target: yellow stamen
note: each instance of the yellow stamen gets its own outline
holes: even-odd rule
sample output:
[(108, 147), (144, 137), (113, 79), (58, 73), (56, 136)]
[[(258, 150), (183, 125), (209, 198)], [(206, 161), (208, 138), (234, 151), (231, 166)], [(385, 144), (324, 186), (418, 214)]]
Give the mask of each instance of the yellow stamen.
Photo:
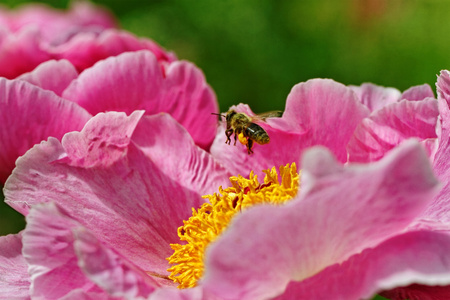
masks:
[(265, 170), (264, 184), (260, 184), (252, 171), (248, 179), (239, 176), (229, 178), (232, 186), (225, 189), (219, 188), (219, 194), (207, 195), (202, 197), (209, 199), (210, 203), (204, 203), (198, 210), (192, 209), (192, 216), (187, 221), (183, 221), (184, 225), (178, 228), (178, 235), (184, 244), (170, 244), (175, 253), (167, 259), (172, 266), (168, 270), (172, 274), (168, 277), (179, 284), (178, 288), (185, 288), (194, 287), (203, 273), (203, 261), (205, 250), (228, 226), (234, 215), (256, 204), (282, 204), (291, 199), (297, 194), (299, 185), (299, 175), (294, 164), (279, 167), (281, 182), (279, 182), (275, 166), (270, 170)]

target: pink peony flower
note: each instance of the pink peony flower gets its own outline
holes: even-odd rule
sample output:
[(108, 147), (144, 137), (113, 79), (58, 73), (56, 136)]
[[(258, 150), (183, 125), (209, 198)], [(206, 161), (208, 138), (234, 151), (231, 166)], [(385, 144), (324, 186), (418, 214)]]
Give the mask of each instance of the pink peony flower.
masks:
[[(369, 297), (382, 290), (396, 292), (395, 288), (415, 285), (450, 285), (450, 237), (434, 223), (426, 222), (423, 215), (444, 214), (448, 207), (444, 200), (448, 183), (446, 156), (448, 111), (441, 108), (442, 128), (438, 133), (439, 145), (431, 166), (430, 154), (420, 142), (403, 137), (404, 142), (369, 164), (347, 163), (347, 146), (356, 128), (371, 113), (351, 89), (329, 80), (313, 80), (295, 87), (289, 96), (284, 117), (266, 122), (272, 143), (254, 148), (254, 155), (248, 157), (246, 149), (225, 145), (223, 128), (220, 128), (210, 154), (198, 147), (185, 129), (168, 114), (146, 116), (142, 110), (127, 115), (118, 112), (101, 113), (89, 120), (81, 132), (66, 133), (60, 142), (54, 138), (35, 146), (17, 161), (17, 166), (5, 185), (5, 201), (27, 217), (27, 226), (21, 235), (0, 238), (1, 265), (15, 266), (16, 273), (1, 278), (0, 284), (17, 286), (23, 293), (19, 297), (54, 298), (83, 298), (213, 299), (358, 299)], [(244, 207), (244, 199), (257, 201), (264, 189), (276, 188), (273, 195), (289, 195), (288, 185), (296, 183), (295, 169), (280, 169), (279, 177), (269, 173), (267, 182), (259, 184), (252, 178), (248, 186), (242, 186), (244, 178), (236, 178), (229, 182), (228, 177), (252, 169), (260, 175), (263, 168), (282, 165), (286, 163), (298, 163), (302, 172), (299, 192), (291, 195), (285, 205), (254, 205), (237, 214), (201, 255), (202, 274), (195, 283), (195, 288), (176, 290), (169, 278), (167, 257), (173, 253), (170, 244), (180, 243), (179, 237), (196, 239), (194, 228), (177, 230), (205, 200), (200, 196), (217, 192), (223, 185), (222, 195), (229, 197), (231, 208)], [(199, 209), (195, 212), (204, 220), (214, 217), (208, 209), (202, 216)], [(433, 173), (433, 168), (445, 186), (442, 190)], [(441, 229), (449, 230), (442, 221)], [(191, 261), (186, 256), (180, 263)], [(439, 209), (432, 208), (437, 200)], [(212, 204), (218, 199), (210, 196)]]
[(0, 170), (0, 181), (4, 182), (14, 167), (15, 160), (35, 144), (51, 136), (60, 139), (65, 133), (75, 130), (80, 130), (91, 116), (104, 111), (123, 111), (129, 114), (137, 109), (144, 109), (147, 115), (163, 112), (169, 113), (187, 129), (197, 144), (208, 149), (214, 138), (217, 120), (209, 114), (218, 111), (218, 105), (213, 91), (206, 83), (203, 73), (191, 63), (184, 61), (175, 61), (162, 66), (155, 55), (146, 49), (140, 51), (124, 53), (101, 61), (79, 74), (68, 60), (48, 61), (38, 66), (34, 71), (24, 74), (12, 81), (0, 78), (0, 115), (4, 125), (0, 130), (0, 138), (3, 148), (0, 158), (2, 162)]
[(171, 53), (166, 53), (162, 48), (152, 41), (147, 39), (139, 39), (129, 33), (115, 29), (117, 27), (115, 19), (106, 11), (88, 2), (76, 1), (67, 12), (58, 11), (44, 5), (34, 4), (25, 5), (15, 10), (8, 10), (4, 7), (0, 11), (0, 76), (8, 78), (14, 78), (24, 73), (32, 70), (41, 63), (53, 59), (68, 59), (79, 72), (91, 66), (99, 60), (128, 51), (134, 51), (145, 49), (152, 51), (160, 62), (164, 63), (175, 61), (175, 55)]

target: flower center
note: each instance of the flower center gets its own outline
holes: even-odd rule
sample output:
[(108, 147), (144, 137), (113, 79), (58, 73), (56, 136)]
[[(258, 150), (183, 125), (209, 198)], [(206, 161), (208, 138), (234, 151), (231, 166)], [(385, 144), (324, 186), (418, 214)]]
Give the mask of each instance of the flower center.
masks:
[(232, 186), (225, 189), (219, 188), (219, 194), (207, 195), (202, 197), (209, 199), (209, 203), (205, 203), (197, 210), (193, 209), (193, 214), (187, 221), (183, 221), (184, 225), (178, 228), (178, 235), (183, 244), (170, 244), (175, 253), (167, 259), (172, 266), (168, 270), (172, 274), (168, 277), (179, 284), (178, 288), (185, 288), (194, 287), (203, 273), (203, 261), (205, 250), (228, 226), (233, 217), (238, 213), (254, 205), (261, 204), (282, 204), (291, 199), (297, 194), (299, 185), (299, 175), (294, 164), (279, 167), (281, 182), (274, 166), (271, 170), (262, 171), (266, 174), (263, 184), (260, 184), (252, 171), (248, 179), (239, 176), (229, 178)]

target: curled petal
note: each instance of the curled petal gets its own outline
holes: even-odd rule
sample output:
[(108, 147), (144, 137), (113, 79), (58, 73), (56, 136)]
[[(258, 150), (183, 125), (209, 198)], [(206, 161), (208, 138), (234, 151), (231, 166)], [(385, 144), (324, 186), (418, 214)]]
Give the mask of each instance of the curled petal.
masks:
[(31, 281), (27, 270), (28, 266), (22, 254), (22, 234), (11, 235), (9, 235), (0, 237), (0, 298), (5, 299), (29, 299), (29, 293)]
[(152, 52), (160, 63), (168, 63), (177, 59), (175, 55), (167, 52), (154, 42), (148, 39), (140, 39), (133, 35), (127, 32), (114, 29), (108, 29), (101, 32), (92, 31), (79, 32), (64, 43), (56, 45), (49, 45), (46, 50), (51, 54), (53, 58), (69, 60), (79, 72), (92, 66), (98, 61), (105, 59), (111, 56), (116, 56), (122, 53), (137, 51), (145, 49)]
[(107, 111), (124, 111), (128, 114), (137, 109), (144, 109), (148, 115), (163, 112), (169, 113), (181, 124), (185, 127), (192, 136), (197, 144), (203, 148), (208, 148), (214, 137), (217, 120), (210, 114), (218, 111), (218, 105), (213, 91), (207, 84), (201, 71), (188, 62), (175, 62), (169, 65), (164, 75), (156, 58), (151, 52), (145, 50), (132, 53), (126, 53), (103, 61), (82, 73), (77, 80), (73, 81), (63, 94), (64, 98), (74, 101), (92, 113)]
[(433, 161), (434, 168), (438, 177), (443, 183), (443, 187), (439, 194), (433, 201), (422, 216), (423, 219), (427, 219), (442, 223), (448, 223), (450, 219), (448, 212), (450, 205), (450, 162), (448, 158), (448, 154), (450, 150), (450, 111), (449, 107), (450, 95), (450, 71), (442, 71), (437, 82), (437, 90), (439, 106), (440, 123), (438, 129), (438, 135), (439, 145)]
[[(178, 242), (177, 229), (191, 214), (191, 209), (198, 207), (204, 201), (199, 192), (207, 188), (204, 184), (226, 180), (216, 177), (196, 176), (191, 174), (213, 174), (217, 169), (226, 174), (225, 170), (208, 158), (206, 152), (196, 148), (186, 132), (171, 118), (161, 117), (160, 121), (146, 122), (142, 121), (142, 112), (136, 112), (126, 118), (124, 113), (110, 112), (95, 116), (80, 133), (71, 133), (64, 136), (62, 144), (55, 139), (51, 139), (36, 146), (18, 160), (17, 167), (5, 185), (5, 201), (23, 214), (28, 214), (30, 206), (39, 203), (53, 201), (60, 205), (84, 227), (91, 231), (103, 243), (114, 249), (122, 256), (156, 277), (163, 277), (167, 275), (167, 258), (173, 253), (170, 244)], [(168, 151), (155, 145), (151, 141), (157, 141), (167, 145), (171, 143), (178, 151)], [(190, 164), (177, 168), (179, 160), (186, 160)], [(164, 157), (166, 162), (153, 161)], [(132, 139), (136, 130), (136, 142)], [(144, 142), (146, 136), (151, 138)]]
[(404, 99), (412, 101), (423, 100), (427, 98), (433, 98), (435, 97), (433, 91), (429, 85), (428, 84), (424, 84), (422, 85), (414, 86), (406, 90), (402, 93), (401, 99)]
[(54, 61), (56, 60), (51, 60), (41, 64), (35, 69), (31, 72), (23, 74), (16, 79), (18, 79), (26, 81), (41, 88), (46, 90), (50, 90), (54, 92), (60, 96), (65, 89), (69, 85), (71, 81), (78, 77), (78, 73), (72, 64), (66, 60)]
[(365, 83), (360, 86), (349, 86), (357, 95), (361, 102), (372, 111), (372, 112), (382, 108), (387, 105), (398, 101), (401, 99), (401, 95), (400, 91), (394, 88), (388, 88), (380, 86), (370, 83)]
[(53, 299), (57, 299), (64, 296), (72, 290), (79, 289), (87, 293), (98, 293), (102, 291), (85, 276), (78, 266), (78, 259), (73, 248), (74, 238), (72, 230), (80, 225), (69, 217), (54, 205), (50, 204), (38, 206), (33, 210), (27, 218), (27, 226), (23, 235), (23, 254), (27, 262), (32, 283), (32, 287), (30, 293), (32, 298)]
[[(437, 181), (434, 176), (426, 154), (417, 142), (409, 141), (394, 150), (379, 162), (365, 167), (359, 166), (342, 167), (331, 157), (330, 153), (321, 148), (308, 151), (303, 158), (302, 181), (300, 196), (283, 206), (275, 207), (268, 205), (254, 207), (236, 217), (228, 229), (216, 242), (212, 244), (206, 254), (205, 275), (201, 282), (204, 289), (228, 299), (240, 299), (269, 298), (282, 293), (290, 280), (301, 281), (336, 263), (340, 263), (366, 248), (375, 246), (382, 241), (399, 233), (420, 213), (438, 191)], [(243, 239), (242, 236), (251, 236), (251, 239)]]
[(23, 81), (10, 81), (0, 77), (0, 117), (3, 123), (0, 129), (0, 139), (2, 142), (2, 150), (0, 156), (0, 181), (4, 182), (11, 172), (14, 167), (15, 160), (35, 144), (51, 136), (53, 137), (60, 138), (67, 132), (74, 130), (80, 130), (83, 126), (90, 118), (90, 114), (74, 103), (65, 100), (57, 96), (53, 92), (43, 90), (35, 86)]
[(349, 161), (358, 162), (369, 162), (378, 160), (384, 156), (386, 152), (392, 149), (408, 138), (414, 137), (426, 142), (429, 146), (429, 156), (435, 151), (433, 143), (426, 140), (436, 140), (436, 126), (439, 113), (437, 102), (434, 98), (428, 98), (422, 101), (411, 101), (403, 100), (399, 102), (391, 104), (375, 112), (371, 115), (363, 120), (358, 126), (347, 147), (349, 155)]
[[(448, 251), (450, 244), (450, 236), (440, 233), (423, 231), (425, 232), (410, 232), (393, 237), (373, 249), (367, 249), (362, 252), (351, 257), (343, 263), (330, 266), (316, 275), (301, 282), (290, 282), (283, 294), (275, 299), (325, 299), (347, 300), (370, 299), (374, 294), (382, 291), (413, 284), (421, 284), (433, 286), (450, 284), (450, 255)], [(448, 291), (448, 287), (423, 287), (422, 292), (419, 287), (401, 288), (383, 293), (383, 295), (394, 295), (402, 291), (402, 298), (393, 297), (388, 299), (443, 299), (447, 298), (428, 298), (426, 294), (442, 294), (442, 290)]]

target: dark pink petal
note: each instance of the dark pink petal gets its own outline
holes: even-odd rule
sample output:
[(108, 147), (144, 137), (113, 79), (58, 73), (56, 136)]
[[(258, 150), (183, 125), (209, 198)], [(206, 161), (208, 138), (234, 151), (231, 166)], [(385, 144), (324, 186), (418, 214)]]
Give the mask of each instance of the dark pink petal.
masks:
[(389, 151), (408, 138), (414, 137), (426, 142), (429, 147), (429, 155), (436, 150), (431, 148), (435, 145), (428, 141), (436, 138), (436, 126), (439, 113), (436, 100), (432, 98), (428, 98), (422, 101), (411, 101), (403, 100), (399, 102), (390, 104), (375, 112), (359, 124), (347, 147), (349, 155), (349, 161), (358, 162), (367, 162), (379, 160)]
[(71, 81), (78, 77), (78, 73), (75, 68), (71, 63), (66, 60), (54, 61), (56, 60), (51, 60), (41, 64), (35, 69), (31, 72), (23, 74), (16, 79), (18, 79), (26, 81), (32, 84), (42, 88), (46, 90), (50, 90), (61, 96), (63, 91), (67, 88)]
[(52, 58), (46, 51), (41, 49), (40, 44), (40, 34), (37, 28), (27, 27), (15, 33), (13, 33), (4, 28), (0, 28), (0, 76), (8, 78), (15, 78), (21, 74), (32, 70), (41, 63)]
[[(173, 119), (161, 117), (160, 122), (151, 121), (138, 125), (139, 133), (135, 144), (132, 132), (141, 113), (137, 112), (126, 118), (124, 113), (111, 112), (98, 115), (88, 122), (82, 132), (68, 134), (63, 139), (62, 145), (55, 138), (36, 146), (18, 160), (17, 167), (5, 185), (5, 201), (24, 214), (28, 214), (29, 206), (38, 203), (53, 201), (57, 203), (98, 238), (100, 242), (114, 249), (123, 257), (139, 266), (146, 272), (163, 277), (167, 275), (167, 258), (173, 253), (169, 244), (178, 242), (177, 229), (191, 214), (191, 209), (199, 206), (203, 201), (201, 191), (206, 188), (204, 182), (214, 182), (214, 172), (220, 168), (209, 159), (205, 158), (204, 152), (192, 149), (196, 147), (188, 137), (188, 133), (173, 125)], [(152, 145), (152, 141), (164, 144), (172, 143), (179, 151), (171, 151), (161, 148), (164, 154), (151, 153), (158, 144)], [(150, 142), (142, 142), (143, 132), (147, 132)], [(157, 159), (165, 155), (166, 162), (154, 162), (151, 158)], [(207, 179), (196, 174), (211, 174), (211, 178)], [(182, 161), (189, 161), (189, 165), (178, 165)], [(159, 168), (163, 165), (169, 166), (164, 171)], [(186, 182), (178, 182), (181, 178)]]
[(411, 300), (447, 300), (450, 294), (450, 286), (428, 286), (422, 285), (414, 284), (407, 287), (402, 287), (380, 293), (384, 297), (391, 300), (402, 300), (406, 299)]
[(81, 32), (76, 34), (67, 41), (58, 45), (53, 46), (49, 45), (48, 51), (52, 54), (52, 57), (59, 59), (67, 59), (80, 71), (88, 68), (92, 66), (98, 61), (105, 59), (111, 56), (116, 56), (122, 53), (143, 50), (148, 50), (152, 52), (160, 63), (169, 63), (176, 60), (176, 56), (172, 53), (168, 52), (152, 41), (148, 39), (140, 39), (133, 35), (125, 31), (121, 31), (113, 29), (108, 29), (99, 33), (92, 31)]
[(0, 237), (0, 299), (29, 299), (30, 281), (30, 277), (27, 270), (28, 266), (22, 254), (22, 234), (11, 235), (9, 235)]
[(144, 109), (148, 115), (163, 112), (169, 113), (188, 130), (197, 144), (206, 149), (214, 139), (217, 123), (217, 119), (210, 114), (218, 111), (218, 105), (213, 91), (207, 84), (201, 71), (192, 64), (187, 62), (175, 62), (169, 65), (164, 75), (161, 67), (154, 55), (145, 50), (136, 52), (123, 54), (100, 62), (93, 67), (83, 72), (65, 91), (63, 97), (76, 102), (93, 114), (105, 111), (123, 111), (128, 114), (137, 109)]
[(256, 206), (235, 217), (228, 230), (221, 235), (209, 248), (206, 255), (204, 279), (200, 282), (206, 290), (228, 299), (269, 298), (282, 293), (290, 280), (301, 281), (316, 274), (331, 265), (342, 262), (366, 248), (373, 247), (384, 240), (401, 232), (424, 208), (437, 192), (437, 181), (434, 176), (426, 154), (416, 141), (407, 141), (377, 162), (366, 166), (359, 165), (342, 167), (324, 148), (316, 148), (306, 152), (303, 158), (302, 181), (300, 195), (285, 205), (276, 207), (268, 205)]
[(23, 5), (13, 10), (6, 10), (1, 13), (5, 17), (3, 25), (9, 27), (13, 32), (27, 26), (32, 26), (39, 29), (45, 41), (53, 41), (62, 34), (69, 32), (91, 27), (104, 28), (118, 27), (115, 19), (109, 12), (87, 1), (77, 1), (72, 3), (70, 8), (66, 11), (54, 9), (47, 5), (34, 3)]
[(98, 293), (102, 291), (91, 281), (87, 278), (78, 266), (78, 260), (73, 245), (75, 240), (73, 230), (81, 226), (77, 222), (68, 217), (66, 213), (57, 208), (54, 204), (50, 203), (45, 205), (36, 206), (27, 217), (27, 226), (23, 235), (23, 254), (29, 266), (29, 272), (32, 280), (31, 297), (43, 299), (58, 299), (73, 290), (78, 289), (88, 293)]
[[(437, 285), (450, 284), (450, 254), (448, 250), (450, 246), (450, 237), (445, 234), (433, 232), (411, 232), (391, 238), (373, 249), (366, 249), (360, 254), (356, 254), (343, 263), (330, 266), (316, 275), (301, 282), (291, 281), (282, 295), (275, 299), (311, 299), (322, 300), (334, 299), (350, 300), (369, 299), (381, 291), (417, 283), (428, 285)], [(448, 299), (448, 293), (446, 298), (427, 298), (424, 292), (420, 297), (414, 289), (405, 288), (411, 292), (399, 299)], [(433, 292), (434, 287), (425, 287), (424, 289)]]
[(412, 101), (422, 100), (426, 98), (434, 98), (434, 94), (432, 89), (431, 88), (428, 84), (424, 84), (422, 85), (414, 86), (404, 91), (401, 96), (401, 99), (404, 99)]
[(394, 88), (388, 88), (380, 86), (370, 83), (365, 83), (360, 86), (349, 86), (357, 95), (361, 102), (371, 110), (369, 111), (375, 111), (382, 108), (387, 105), (399, 101), (401, 98), (401, 92)]
[(2, 150), (0, 156), (0, 181), (4, 182), (11, 172), (14, 167), (16, 159), (35, 144), (51, 136), (60, 138), (67, 132), (81, 129), (91, 116), (83, 109), (74, 103), (63, 99), (57, 96), (53, 92), (43, 90), (35, 86), (23, 81), (10, 81), (0, 77), (0, 118), (2, 122), (0, 129), (0, 140), (2, 144)]
[[(339, 161), (343, 162), (347, 161), (347, 155), (346, 146), (356, 127), (369, 112), (365, 106), (361, 104), (352, 90), (337, 82), (326, 79), (313, 79), (293, 87), (287, 99), (286, 108), (282, 118), (267, 119), (267, 123), (259, 123), (267, 132), (270, 138), (270, 143), (265, 145), (254, 145), (254, 154), (248, 155), (246, 148), (238, 142), (236, 147), (232, 146), (234, 139), (231, 146), (225, 144), (225, 121), (219, 129), (211, 150), (212, 155), (233, 173), (247, 176), (252, 169), (261, 178), (263, 169), (279, 166), (288, 163), (297, 162), (302, 153), (306, 148), (316, 145), (322, 145), (328, 147), (337, 157)], [(247, 106), (241, 105), (232, 108), (239, 112), (245, 112), (250, 115), (254, 115)]]
[(101, 244), (93, 234), (84, 229), (75, 229), (75, 235), (76, 239), (74, 245), (79, 261), (78, 265), (83, 270), (87, 277), (93, 281), (110, 295), (114, 297), (125, 297), (131, 299), (139, 297), (148, 297), (155, 289), (158, 285), (152, 278), (137, 267), (125, 260), (113, 250)]

